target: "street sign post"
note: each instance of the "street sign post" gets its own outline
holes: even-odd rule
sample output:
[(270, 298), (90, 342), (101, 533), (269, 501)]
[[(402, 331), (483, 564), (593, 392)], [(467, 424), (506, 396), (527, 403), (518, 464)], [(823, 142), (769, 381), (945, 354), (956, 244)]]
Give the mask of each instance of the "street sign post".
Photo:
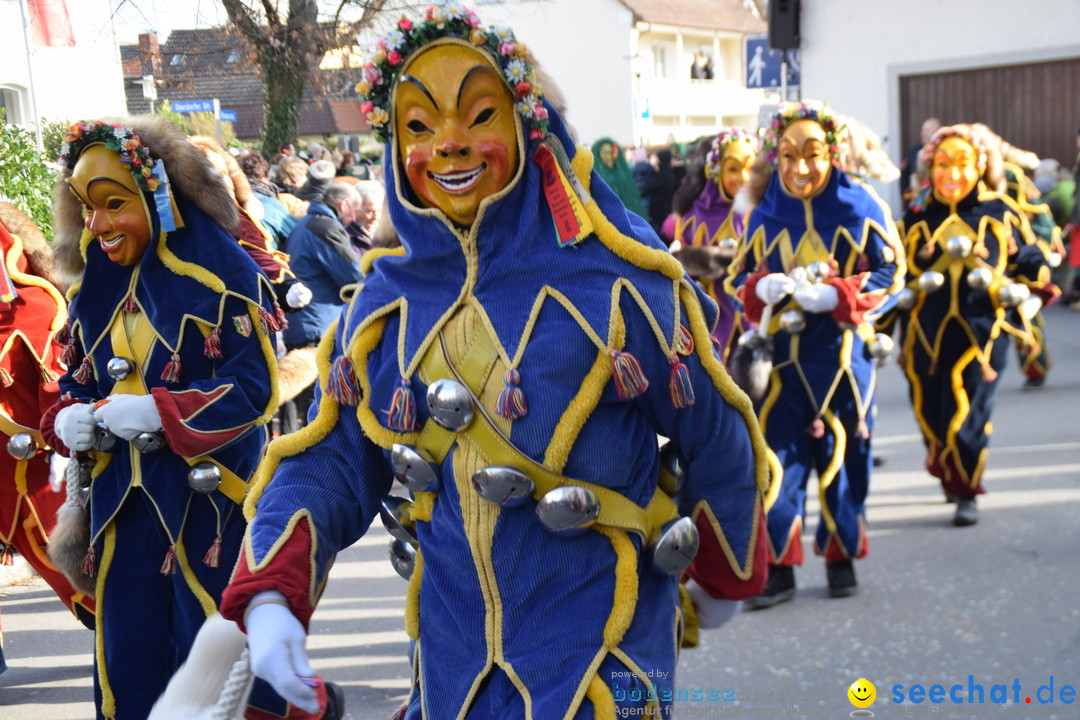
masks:
[(221, 121), (236, 122), (237, 118), (236, 112), (232, 110), (221, 110), (219, 98), (206, 100), (171, 101), (171, 111), (178, 113), (210, 112), (214, 114), (218, 143), (222, 142)]
[(222, 121), (233, 122), (237, 122), (237, 115), (235, 111), (231, 110), (226, 110), (224, 109), (220, 111), (220, 117)]
[(783, 90), (785, 86), (797, 86), (800, 82), (799, 54), (797, 50), (782, 51), (769, 48), (767, 35), (746, 36), (745, 42), (746, 64), (746, 88), (755, 88)]

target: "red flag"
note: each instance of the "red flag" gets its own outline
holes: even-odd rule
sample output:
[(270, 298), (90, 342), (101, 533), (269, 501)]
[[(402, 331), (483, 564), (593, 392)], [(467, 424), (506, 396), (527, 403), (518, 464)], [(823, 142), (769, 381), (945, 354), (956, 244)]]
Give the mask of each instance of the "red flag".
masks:
[(75, 45), (74, 36), (65, 0), (27, 0), (29, 8), (31, 26), (34, 44), (55, 47), (71, 47)]

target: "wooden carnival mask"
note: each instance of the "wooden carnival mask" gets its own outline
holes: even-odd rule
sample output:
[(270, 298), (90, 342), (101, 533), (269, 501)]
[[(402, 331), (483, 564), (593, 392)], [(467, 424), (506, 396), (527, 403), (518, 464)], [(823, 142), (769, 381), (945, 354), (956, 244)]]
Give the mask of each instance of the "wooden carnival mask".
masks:
[(69, 187), (83, 205), (86, 227), (97, 240), (110, 260), (122, 266), (130, 266), (139, 262), (148, 247), (151, 236), (151, 222), (143, 196), (128, 167), (121, 161), (118, 153), (100, 144), (87, 147), (79, 157), (67, 181)]
[(825, 187), (830, 177), (831, 169), (831, 157), (825, 130), (816, 120), (800, 119), (789, 124), (784, 130), (778, 144), (778, 168), (783, 186), (788, 193), (800, 199), (810, 199), (819, 194)]
[(952, 136), (943, 139), (935, 150), (930, 167), (930, 177), (935, 199), (946, 205), (953, 205), (969, 195), (975, 188), (980, 177), (978, 165), (978, 151), (966, 140), (960, 137)]
[(750, 142), (746, 140), (735, 140), (726, 147), (721, 160), (719, 184), (726, 199), (733, 200), (743, 186), (748, 181), (751, 166), (756, 156), (756, 147)]

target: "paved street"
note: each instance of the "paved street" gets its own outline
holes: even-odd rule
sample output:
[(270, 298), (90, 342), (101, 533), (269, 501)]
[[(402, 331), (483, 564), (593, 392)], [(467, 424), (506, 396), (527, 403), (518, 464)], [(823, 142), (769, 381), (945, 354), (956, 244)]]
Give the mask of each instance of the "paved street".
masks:
[[(1058, 306), (1047, 312), (1055, 369), (1044, 389), (1023, 393), (1014, 358), (1003, 378), (993, 419), (995, 430), (979, 525), (961, 529), (951, 527), (952, 507), (922, 469), (923, 455), (899, 370), (893, 365), (881, 373), (876, 451), (887, 463), (875, 473), (869, 500), (871, 555), (857, 565), (862, 592), (852, 599), (828, 599), (823, 562), (809, 553), (818, 505), (808, 507), (807, 563), (797, 574), (799, 590), (796, 601), (764, 611), (740, 613), (726, 628), (702, 634), (702, 646), (683, 653), (677, 683), (702, 698), (678, 703), (677, 716), (697, 717), (723, 714), (846, 717), (852, 710), (846, 690), (860, 676), (877, 685), (877, 700), (871, 708), (878, 717), (910, 715), (1080, 717), (1064, 686), (1080, 687), (1080, 526), (1077, 522), (1080, 476), (1080, 314)], [(402, 699), (408, 685), (407, 644), (401, 620), (405, 586), (386, 561), (387, 535), (379, 528), (339, 557), (325, 596), (314, 617), (309, 645), (313, 666), (346, 689), (349, 719), (385, 718)], [(1, 720), (85, 720), (92, 718), (91, 635), (67, 614), (39, 579), (0, 589), (9, 672), (0, 679)], [(943, 685), (945, 702), (893, 705), (894, 695), (920, 697), (915, 686)], [(1049, 688), (1053, 682), (1054, 705), (1041, 705)], [(1000, 694), (1014, 704), (1000, 707)]]

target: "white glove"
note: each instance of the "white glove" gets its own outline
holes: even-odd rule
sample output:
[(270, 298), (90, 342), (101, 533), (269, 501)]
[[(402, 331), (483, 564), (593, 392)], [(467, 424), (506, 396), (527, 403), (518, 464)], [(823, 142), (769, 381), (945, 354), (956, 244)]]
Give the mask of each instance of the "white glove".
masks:
[(796, 289), (793, 297), (803, 310), (814, 313), (821, 313), (830, 312), (838, 306), (838, 294), (836, 288), (826, 283), (813, 283), (813, 284)]
[(286, 302), (289, 307), (297, 309), (302, 308), (309, 304), (312, 298), (312, 293), (308, 287), (299, 281), (290, 286), (286, 296)]
[(53, 430), (67, 448), (74, 452), (82, 452), (91, 448), (96, 426), (93, 407), (88, 404), (81, 403), (67, 406), (59, 411), (55, 417)]
[(107, 428), (123, 440), (132, 440), (142, 432), (156, 432), (162, 430), (162, 423), (152, 395), (139, 396), (126, 394), (117, 394), (109, 397), (107, 402), (94, 412), (94, 420), (104, 423)]
[(691, 579), (687, 581), (686, 586), (693, 601), (698, 618), (699, 626), (707, 629), (720, 627), (731, 619), (738, 611), (741, 604), (739, 601), (713, 598), (707, 592)]
[(253, 672), (268, 682), (286, 700), (307, 712), (313, 713), (319, 711), (319, 703), (315, 689), (304, 682), (301, 678), (313, 678), (316, 674), (309, 664), (305, 648), (306, 634), (302, 625), (285, 603), (285, 596), (274, 589), (257, 593), (252, 599), (245, 617), (250, 661)]
[(757, 296), (765, 303), (771, 305), (776, 303), (783, 297), (792, 293), (796, 289), (796, 284), (794, 280), (786, 275), (781, 273), (773, 273), (763, 277), (757, 282), (755, 289)]
[(58, 453), (53, 452), (50, 457), (49, 462), (50, 466), (49, 483), (50, 487), (53, 492), (62, 492), (64, 489), (64, 483), (66, 470), (69, 460)]

